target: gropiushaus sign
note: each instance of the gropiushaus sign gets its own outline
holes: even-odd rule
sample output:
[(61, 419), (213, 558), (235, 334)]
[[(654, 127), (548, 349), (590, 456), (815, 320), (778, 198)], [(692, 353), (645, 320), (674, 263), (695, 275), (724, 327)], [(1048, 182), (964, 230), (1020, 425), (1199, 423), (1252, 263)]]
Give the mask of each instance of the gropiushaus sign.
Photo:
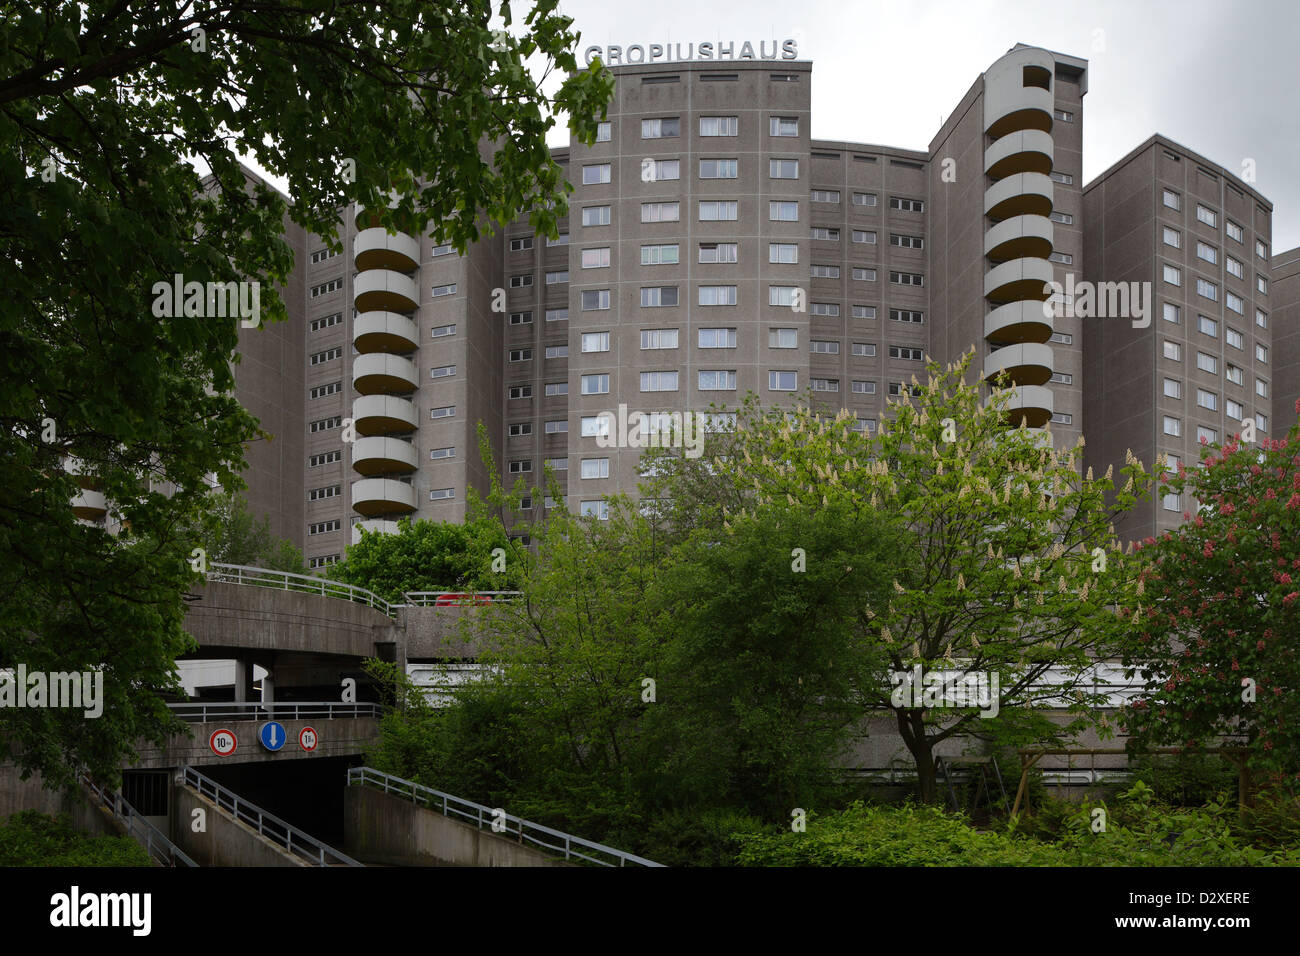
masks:
[(797, 40), (790, 38), (782, 40), (760, 41), (756, 44), (749, 41), (705, 42), (633, 44), (629, 45), (589, 46), (584, 51), (585, 62), (589, 65), (598, 57), (606, 65), (666, 62), (725, 60), (795, 60), (798, 55)]

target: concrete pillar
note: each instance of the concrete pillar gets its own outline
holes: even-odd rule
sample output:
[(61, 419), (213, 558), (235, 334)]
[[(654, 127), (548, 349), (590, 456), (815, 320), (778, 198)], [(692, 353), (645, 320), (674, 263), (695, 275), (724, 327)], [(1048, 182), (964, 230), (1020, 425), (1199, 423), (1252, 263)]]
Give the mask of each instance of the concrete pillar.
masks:
[(235, 702), (247, 702), (252, 698), (253, 670), (252, 662), (243, 658), (236, 658), (234, 664), (235, 668), (234, 695)]

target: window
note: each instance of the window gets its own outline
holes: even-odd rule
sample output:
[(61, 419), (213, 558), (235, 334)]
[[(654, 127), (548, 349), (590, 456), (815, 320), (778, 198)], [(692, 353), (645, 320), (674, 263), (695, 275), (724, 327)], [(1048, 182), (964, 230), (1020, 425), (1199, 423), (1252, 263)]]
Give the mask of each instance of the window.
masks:
[(533, 351), (530, 347), (526, 349), (518, 349), (510, 350), (508, 358), (510, 362), (517, 362), (530, 361), (533, 356)]
[(876, 348), (875, 344), (869, 343), (853, 342), (851, 348), (851, 354), (855, 356), (864, 357), (872, 357), (876, 356)]
[(1197, 257), (1212, 264), (1217, 264), (1218, 255), (1218, 251), (1215, 247), (1203, 242), (1198, 241), (1196, 245), (1196, 253)]
[(610, 332), (604, 332), (582, 333), (580, 340), (580, 351), (584, 353), (609, 351), (610, 345)]
[(791, 137), (798, 136), (798, 119), (795, 117), (786, 117), (772, 116), (770, 119), (770, 136)]
[(1217, 337), (1217, 332), (1218, 322), (1203, 315), (1198, 315), (1198, 330), (1202, 333), (1211, 336)]
[(810, 349), (812, 353), (827, 354), (839, 354), (839, 342), (831, 340), (812, 340), (810, 343)]
[(309, 394), (311, 399), (315, 399), (338, 393), (341, 389), (341, 382), (335, 382), (329, 384), (315, 387), (311, 389)]
[(544, 389), (544, 395), (548, 397), (560, 396), (568, 394), (568, 382), (554, 382), (545, 384)]
[(810, 234), (811, 239), (823, 241), (834, 241), (838, 242), (840, 238), (840, 231), (838, 228), (824, 227), (811, 227)]
[(1165, 358), (1175, 361), (1181, 361), (1181, 344), (1167, 340), (1163, 341), (1163, 353)]
[(1227, 272), (1234, 277), (1244, 279), (1244, 265), (1238, 260), (1229, 255), (1225, 257), (1225, 267)]
[(669, 118), (660, 118), (642, 119), (641, 124), (641, 138), (646, 139), (680, 137), (680, 120), (677, 116)]
[(916, 324), (923, 324), (923, 312), (914, 310), (910, 310), (890, 309), (890, 319), (894, 321), (905, 322)]
[(1053, 113), (1055, 118), (1060, 121), (1070, 123), (1074, 122), (1074, 113), (1060, 109), (1054, 109)]
[(642, 307), (672, 307), (678, 305), (678, 288), (674, 286), (667, 286), (663, 287), (641, 287), (640, 303)]
[(1263, 379), (1256, 378), (1256, 394), (1260, 397), (1267, 398), (1269, 393), (1269, 383)]
[(1162, 507), (1164, 511), (1177, 512), (1181, 511), (1180, 497), (1177, 493), (1169, 493), (1162, 496)]
[[(509, 284), (511, 288), (519, 288), (532, 287), (534, 275), (530, 274), (519, 275), (511, 276), (509, 280)], [(451, 288), (454, 290), (454, 286)], [(435, 295), (437, 294), (435, 289)]]
[(1073, 384), (1073, 374), (1056, 372), (1051, 375), (1050, 381), (1054, 383), (1071, 385), (1069, 384)]
[(581, 479), (600, 479), (609, 477), (609, 458), (594, 458), (581, 460)]
[(665, 222), (677, 222), (680, 218), (680, 208), (678, 202), (652, 202), (641, 204), (641, 219), (642, 223)]
[(340, 557), (339, 553), (332, 555), (312, 557), (309, 562), (309, 569), (313, 570), (339, 563)]
[(508, 425), (508, 437), (518, 437), (527, 436), (532, 434), (532, 422), (523, 422), (521, 423), (512, 423)]
[(1198, 221), (1212, 227), (1217, 227), (1217, 213), (1214, 211), (1198, 203), (1196, 207), (1196, 217)]
[(907, 360), (922, 361), (924, 357), (922, 349), (918, 348), (894, 346), (889, 346), (889, 357)]
[(545, 276), (545, 281), (546, 285), (552, 285), (566, 283), (569, 281), (569, 272), (566, 270), (548, 271)]
[(583, 249), (581, 255), (581, 267), (585, 269), (610, 267), (610, 247)]
[(452, 254), (455, 250), (451, 243), (440, 244), (434, 245), (431, 251), (431, 257), (435, 258)]
[(798, 262), (798, 245), (793, 243), (769, 243), (769, 263), (786, 263), (793, 264)]
[(836, 303), (827, 303), (815, 302), (811, 304), (810, 313), (813, 315), (835, 317), (840, 315), (839, 305)]
[(546, 240), (546, 246), (551, 247), (569, 245), (570, 237), (569, 233), (558, 233), (555, 238), (548, 237)]
[(1255, 417), (1257, 428), (1261, 431), (1267, 431), (1268, 427), (1268, 417), (1262, 413), (1256, 413)]
[(1072, 424), (1073, 419), (1071, 414), (1065, 413), (1054, 413), (1051, 417), (1051, 422), (1059, 424)]
[(678, 347), (679, 333), (677, 329), (650, 329), (641, 331), (641, 349), (645, 350), (666, 349), (674, 349)]
[(509, 325), (520, 325), (531, 324), (533, 320), (533, 315), (531, 311), (523, 311), (519, 312), (512, 312), (509, 316)]
[(334, 519), (328, 521), (310, 524), (309, 527), (309, 535), (314, 535), (339, 530), (341, 526), (340, 519)]
[(1256, 240), (1255, 249), (1257, 257), (1266, 260), (1268, 259), (1268, 247), (1266, 243), (1261, 240)]
[[(453, 283), (440, 285), (434, 286), (431, 291), (432, 297), (436, 298), (457, 294), (457, 284)], [(527, 281), (523, 285), (532, 285), (532, 276), (526, 276)]]
[(1049, 341), (1062, 344), (1073, 344), (1073, 334), (1056, 332), (1050, 336)]
[(794, 371), (769, 371), (769, 381), (768, 386), (769, 390), (778, 391), (795, 391), (797, 387), (797, 373)]
[(1257, 290), (1262, 294), (1267, 294), (1268, 288), (1268, 281), (1265, 276), (1257, 274), (1256, 280), (1257, 284)]
[(582, 501), (580, 504), (580, 515), (584, 517), (591, 517), (601, 520), (608, 520), (608, 504), (604, 501)]
[(871, 268), (857, 267), (852, 268), (852, 279), (856, 281), (869, 281), (873, 282), (877, 280), (877, 271)]
[(852, 242), (857, 243), (872, 244), (876, 244), (877, 240), (877, 235), (875, 231), (853, 230), (852, 235)]
[(699, 201), (699, 221), (735, 221), (738, 217), (738, 203), (734, 201)]
[(1174, 248), (1181, 248), (1181, 236), (1178, 231), (1169, 227), (1163, 227), (1163, 243)]
[(1256, 314), (1256, 325), (1261, 328), (1268, 328), (1268, 315), (1261, 310), (1257, 309)]
[(567, 419), (562, 419), (558, 420), (547, 420), (544, 425), (544, 432), (547, 434), (560, 434), (567, 433), (568, 429), (568, 423)]
[(565, 308), (546, 309), (545, 316), (545, 322), (567, 321), (569, 317), (569, 311), (566, 306)]
[(838, 380), (817, 378), (811, 378), (811, 387), (813, 391), (828, 392), (839, 392), (839, 384)]
[(797, 159), (769, 159), (769, 177), (775, 179), (799, 179), (799, 165)]
[(1198, 277), (1197, 282), (1197, 290), (1198, 294), (1212, 301), (1218, 301), (1218, 288), (1216, 284), (1204, 279)]
[(852, 383), (852, 392), (858, 394), (876, 394), (876, 384), (874, 381), (854, 380)]
[(700, 164), (700, 170), (699, 174), (701, 179), (733, 179), (738, 178), (738, 159), (701, 159)]
[(582, 168), (582, 182), (584, 185), (595, 184), (603, 184), (611, 182), (611, 164), (605, 163), (606, 164), (584, 165)]
[(607, 394), (609, 391), (609, 382), (610, 378), (609, 374), (593, 374), (581, 376), (581, 382), (580, 393), (584, 395), (595, 394)]
[(567, 358), (569, 353), (567, 344), (565, 345), (554, 345), (545, 347), (545, 358), (550, 359)]
[(531, 473), (533, 469), (532, 467), (533, 463), (531, 459), (526, 459), (522, 460), (513, 460), (508, 463), (508, 472), (512, 474)]
[(429, 496), (431, 501), (454, 499), (454, 488), (443, 488), (439, 489), (432, 489)]
[(1181, 286), (1181, 274), (1179, 269), (1167, 264), (1163, 264), (1163, 277), (1165, 282), (1175, 286)]
[(343, 279), (335, 279), (328, 282), (312, 287), (310, 291), (310, 297), (315, 298), (329, 293), (341, 289), (343, 285)]
[(698, 305), (703, 306), (731, 306), (737, 304), (737, 286), (700, 286), (698, 290)]
[(1217, 430), (1204, 426), (1197, 426), (1197, 441), (1204, 444), (1213, 444), (1217, 442)]
[(651, 371), (640, 373), (640, 392), (674, 392), (678, 390), (678, 371)]
[(924, 278), (922, 274), (892, 271), (890, 273), (890, 282), (896, 284), (919, 286), (924, 286)]
[(313, 320), (310, 324), (310, 331), (315, 332), (342, 323), (342, 313), (335, 313), (335, 314)]
[(698, 390), (703, 391), (736, 390), (736, 370), (699, 370), (698, 375)]
[(340, 358), (342, 353), (342, 349), (338, 347), (315, 353), (310, 356), (309, 364), (313, 366)]
[(898, 397), (909, 391), (915, 396), (920, 396), (920, 389), (919, 385), (910, 388), (902, 383), (894, 382), (890, 382), (888, 386), (888, 395), (894, 397)]
[(610, 206), (588, 206), (582, 208), (582, 226), (602, 226), (610, 224)]
[(1162, 197), (1163, 205), (1168, 208), (1175, 210), (1181, 210), (1181, 198), (1179, 194), (1169, 189), (1164, 189)]
[(699, 136), (703, 137), (738, 136), (738, 116), (700, 116)]
[(315, 264), (325, 261), (338, 255), (338, 252), (327, 249), (322, 249), (311, 254), (310, 259), (310, 263)]
[(609, 121), (598, 122), (596, 142), (610, 142), (612, 137), (612, 123)]
[(1074, 180), (1072, 175), (1056, 171), (1052, 171), (1050, 174), (1050, 179), (1057, 183), (1066, 184), (1073, 184)]
[(1244, 348), (1244, 337), (1241, 331), (1229, 327), (1225, 327), (1225, 338), (1228, 345), (1240, 350)]
[(1197, 406), (1213, 411), (1218, 411), (1218, 394), (1207, 390), (1198, 388), (1197, 391)]
[(838, 204), (841, 200), (841, 193), (836, 190), (812, 190), (810, 198), (811, 202), (820, 203)]
[(699, 260), (703, 263), (735, 263), (740, 253), (740, 247), (734, 242), (700, 242), (699, 247)]
[(798, 221), (798, 203), (787, 201), (769, 201), (769, 221)]
[(443, 406), (430, 409), (430, 417), (434, 420), (454, 417), (455, 413), (455, 406)]
[(455, 450), (454, 446), (447, 446), (449, 447), (434, 448), (430, 450), (430, 460), (440, 460), (453, 458), (455, 454)]
[(867, 207), (873, 207), (877, 205), (877, 195), (873, 193), (854, 192), (852, 198), (853, 205)]
[(325, 453), (313, 455), (309, 457), (309, 467), (315, 467), (327, 464), (341, 461), (342, 455), (340, 450), (335, 450)]
[(1180, 324), (1180, 306), (1165, 302), (1162, 307), (1162, 313), (1164, 320), (1174, 324)]
[(584, 290), (581, 294), (581, 307), (582, 311), (605, 310), (610, 309), (610, 290)]
[(792, 328), (774, 328), (769, 330), (769, 348), (797, 348), (797, 330)]
[(1255, 356), (1257, 361), (1262, 364), (1267, 364), (1268, 360), (1268, 350), (1266, 346), (1256, 342), (1255, 349)]
[(921, 237), (896, 234), (891, 233), (890, 238), (890, 245), (903, 248), (924, 249), (924, 239)]
[(851, 317), (857, 319), (875, 319), (877, 310), (875, 306), (851, 305)]
[(1244, 236), (1244, 232), (1242, 227), (1229, 219), (1225, 219), (1225, 230), (1230, 238), (1239, 243), (1243, 242)]
[(1049, 218), (1051, 221), (1063, 224), (1074, 224), (1074, 219), (1073, 215), (1054, 211), (1049, 214)]
[(1167, 416), (1163, 416), (1163, 433), (1167, 435), (1177, 437), (1181, 436), (1181, 422), (1178, 418)]
[(840, 278), (840, 267), (837, 265), (813, 264), (811, 267), (811, 277), (816, 278), (831, 278), (836, 279)]
[(677, 264), (679, 260), (679, 245), (675, 244), (647, 245), (641, 246), (641, 265)]
[(1197, 351), (1197, 367), (1204, 371), (1217, 374), (1217, 358), (1206, 353)]
[(523, 237), (510, 240), (510, 245), (509, 247), (511, 252), (525, 251), (533, 248), (534, 242), (533, 237)]
[(1244, 419), (1245, 411), (1244, 405), (1231, 399), (1227, 399), (1225, 403), (1225, 408), (1227, 416), (1234, 421), (1241, 421)]
[(667, 181), (680, 180), (680, 161), (675, 159), (671, 160), (663, 160), (643, 159), (641, 167), (641, 179), (646, 182)]
[(703, 328), (698, 330), (698, 347), (703, 349), (722, 348), (735, 348), (737, 344), (737, 330), (726, 328)]
[(1240, 386), (1244, 384), (1243, 369), (1228, 362), (1225, 368), (1225, 379), (1229, 382)]

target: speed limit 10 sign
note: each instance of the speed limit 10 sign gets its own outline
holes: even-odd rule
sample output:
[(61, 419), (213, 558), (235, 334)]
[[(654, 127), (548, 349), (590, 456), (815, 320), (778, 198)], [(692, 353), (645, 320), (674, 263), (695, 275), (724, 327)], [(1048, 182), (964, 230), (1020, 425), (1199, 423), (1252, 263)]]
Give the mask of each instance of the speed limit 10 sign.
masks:
[(210, 748), (217, 756), (228, 756), (235, 752), (237, 745), (237, 741), (234, 733), (226, 729), (218, 729), (211, 734), (209, 742)]

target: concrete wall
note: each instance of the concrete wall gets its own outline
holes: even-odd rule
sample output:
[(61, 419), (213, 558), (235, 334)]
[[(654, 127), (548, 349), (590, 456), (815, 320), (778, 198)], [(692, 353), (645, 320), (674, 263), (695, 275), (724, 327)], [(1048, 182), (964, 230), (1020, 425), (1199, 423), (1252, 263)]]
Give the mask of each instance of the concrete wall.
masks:
[(1300, 399), (1300, 247), (1275, 255), (1272, 262), (1271, 311), (1269, 320), (1272, 331), (1274, 388), (1271, 437), (1282, 437), (1297, 420), (1296, 404)]
[(70, 794), (45, 788), (41, 776), (35, 773), (25, 781), (21, 780), (19, 768), (11, 764), (0, 766), (0, 820), (6, 820), (10, 815), (27, 810), (34, 810), (51, 815), (67, 814), (77, 829), (96, 835), (124, 836), (124, 829), (108, 810), (99, 805), (87, 791)]
[(563, 866), (570, 865), (530, 847), (416, 805), (405, 799), (364, 786), (349, 786), (345, 793), (345, 852), (362, 862), (414, 866)]
[[(131, 766), (134, 770), (193, 765), (222, 764), (324, 759), (330, 757), (360, 754), (365, 747), (377, 743), (379, 737), (378, 718), (371, 717), (294, 720), (275, 717), (274, 712), (270, 718), (242, 721), (195, 722), (189, 725), (194, 736), (176, 735), (169, 737), (164, 747), (142, 742), (138, 747), (138, 758)], [(258, 736), (260, 728), (266, 719), (277, 719), (285, 728), (287, 741), (282, 750), (275, 752), (268, 751), (261, 744)], [(228, 757), (219, 757), (209, 748), (211, 733), (218, 729), (227, 729), (236, 735), (236, 752)], [(309, 725), (317, 731), (319, 741), (316, 751), (302, 751), (298, 741), (300, 730)]]
[[(259, 834), (252, 828), (219, 810), (213, 802), (186, 787), (173, 784), (171, 805), (173, 810), (171, 839), (201, 866), (270, 866), (289, 867), (310, 865)], [(206, 810), (205, 832), (195, 833), (192, 827), (192, 811), (199, 808)]]

